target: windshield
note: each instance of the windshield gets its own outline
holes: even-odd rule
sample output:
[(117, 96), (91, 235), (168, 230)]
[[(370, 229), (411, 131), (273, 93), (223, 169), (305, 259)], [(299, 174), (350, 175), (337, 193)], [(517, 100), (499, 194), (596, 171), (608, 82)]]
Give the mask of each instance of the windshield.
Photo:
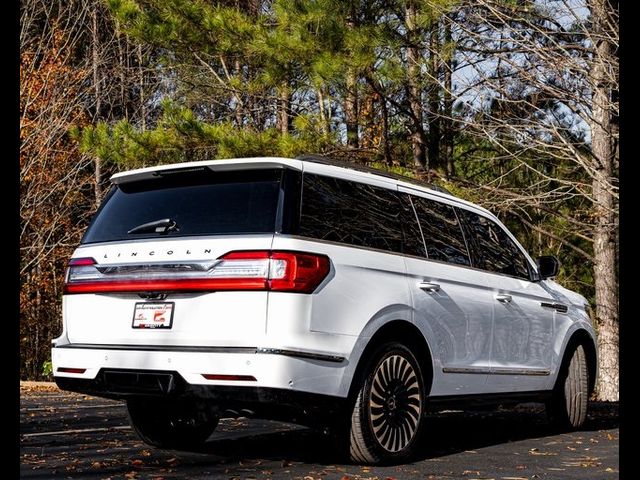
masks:
[(204, 235), (270, 233), (275, 231), (282, 170), (276, 169), (227, 172), (214, 172), (207, 169), (198, 172), (174, 173), (154, 179), (122, 184), (114, 187), (104, 202), (84, 236), (82, 243), (91, 243), (139, 239)]

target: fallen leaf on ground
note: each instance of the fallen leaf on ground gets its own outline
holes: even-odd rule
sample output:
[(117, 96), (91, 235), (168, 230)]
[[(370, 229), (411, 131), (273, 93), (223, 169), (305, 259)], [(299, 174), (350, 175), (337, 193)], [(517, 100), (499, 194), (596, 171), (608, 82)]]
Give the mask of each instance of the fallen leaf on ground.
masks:
[(559, 454), (552, 452), (542, 452), (537, 449), (537, 448), (533, 448), (529, 450), (529, 454), (531, 455), (540, 456), (556, 456)]

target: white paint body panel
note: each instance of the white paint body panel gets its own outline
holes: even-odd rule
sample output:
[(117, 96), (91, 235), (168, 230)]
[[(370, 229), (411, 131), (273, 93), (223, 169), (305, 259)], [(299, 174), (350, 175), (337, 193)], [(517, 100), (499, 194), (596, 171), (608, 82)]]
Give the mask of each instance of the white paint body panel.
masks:
[[(136, 294), (86, 294), (65, 296), (63, 302), (63, 312), (68, 340), (72, 343), (139, 345), (235, 346), (260, 344), (264, 338), (266, 326), (267, 292), (216, 292), (212, 293), (172, 293), (166, 301), (175, 302), (173, 324), (172, 329), (132, 329), (132, 322), (135, 303), (145, 301)], [(193, 239), (169, 239), (88, 245), (77, 248), (74, 257), (93, 257), (103, 265), (115, 265), (122, 263), (172, 262), (214, 260), (232, 250), (262, 250), (271, 248), (273, 235), (255, 236), (223, 236)]]
[[(412, 300), (415, 307), (414, 321), (429, 340), (430, 348), (434, 359), (432, 395), (478, 394), (486, 391), (487, 374), (479, 373), (444, 373), (442, 369), (474, 369), (479, 371), (486, 371), (491, 367), (492, 317), (493, 298), (484, 281), (484, 272), (448, 264), (406, 257), (408, 269), (407, 282), (412, 294)], [(440, 290), (436, 292), (427, 292), (419, 288), (418, 284), (423, 281), (434, 283), (440, 286)]]
[[(488, 273), (488, 281), (492, 288), (494, 298), (501, 293), (511, 296), (511, 301), (504, 303), (493, 301), (493, 322), (492, 369), (497, 370), (510, 368), (533, 371), (550, 372), (556, 359), (553, 354), (554, 310), (541, 306), (543, 302), (552, 303), (556, 301), (540, 282), (530, 282), (520, 279)], [(550, 389), (554, 385), (549, 383), (550, 375), (509, 376), (501, 375), (491, 375), (487, 387), (496, 392), (530, 391)]]
[[(253, 375), (257, 382), (231, 382), (237, 386), (278, 388), (343, 397), (347, 396), (355, 369), (370, 338), (388, 322), (400, 320), (414, 324), (422, 333), (431, 351), (433, 376), (431, 396), (441, 396), (543, 390), (553, 387), (566, 342), (579, 328), (596, 337), (584, 308), (585, 299), (550, 281), (527, 282), (470, 268), (395, 254), (286, 235), (273, 234), (180, 238), (83, 245), (76, 250), (73, 258), (92, 257), (107, 265), (138, 262), (213, 260), (232, 250), (296, 250), (327, 255), (331, 261), (331, 273), (313, 294), (270, 292), (226, 292), (170, 294), (166, 301), (176, 302), (172, 329), (134, 330), (131, 326), (135, 302), (145, 301), (135, 294), (86, 294), (66, 295), (63, 300), (63, 333), (54, 342), (56, 347), (72, 344), (92, 344), (91, 348), (54, 348), (52, 357), (55, 376), (93, 379), (101, 368), (117, 368), (178, 371), (189, 384), (230, 385), (229, 381), (205, 380), (202, 374)], [(452, 205), (473, 210), (502, 224), (486, 210), (442, 193), (384, 177), (333, 166), (287, 159), (265, 158), (194, 163), (186, 165), (208, 165), (213, 169), (237, 169), (276, 165), (406, 191), (412, 191)], [(342, 357), (342, 362), (257, 353), (135, 350), (135, 346), (201, 347), (279, 349)], [(156, 170), (180, 167), (173, 164), (114, 175), (113, 182), (120, 183), (150, 177)], [(548, 370), (548, 376), (491, 375), (492, 369)], [(544, 300), (561, 302), (570, 307), (565, 315), (539, 306)], [(428, 293), (417, 287), (419, 281), (432, 281), (442, 286), (440, 292)], [(510, 293), (513, 302), (505, 305), (496, 301), (496, 293)], [(57, 372), (58, 367), (87, 368), (83, 374)], [(446, 369), (476, 369), (484, 373), (444, 373)], [(111, 345), (132, 346), (134, 350), (112, 349)]]

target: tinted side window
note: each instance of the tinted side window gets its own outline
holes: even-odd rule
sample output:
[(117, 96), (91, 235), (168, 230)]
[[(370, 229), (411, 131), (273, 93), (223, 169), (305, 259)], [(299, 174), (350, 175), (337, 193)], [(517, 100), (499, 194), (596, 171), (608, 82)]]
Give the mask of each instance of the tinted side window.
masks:
[(320, 175), (304, 174), (301, 214), (299, 232), (304, 236), (353, 245), (397, 252), (402, 252), (402, 232), (399, 200), (396, 192), (386, 189), (373, 186)]
[(429, 259), (467, 266), (471, 264), (461, 227), (453, 207), (449, 205), (412, 195), (411, 198), (420, 222), (428, 256)]
[(490, 271), (522, 278), (529, 279), (529, 270), (526, 258), (504, 230), (494, 222), (478, 214), (458, 208), (459, 215), (463, 218), (468, 240), (470, 239), (473, 245), (474, 266)]
[(403, 253), (410, 255), (421, 257), (426, 257), (426, 252), (422, 234), (411, 199), (409, 194), (399, 193), (401, 205), (401, 221), (403, 232)]

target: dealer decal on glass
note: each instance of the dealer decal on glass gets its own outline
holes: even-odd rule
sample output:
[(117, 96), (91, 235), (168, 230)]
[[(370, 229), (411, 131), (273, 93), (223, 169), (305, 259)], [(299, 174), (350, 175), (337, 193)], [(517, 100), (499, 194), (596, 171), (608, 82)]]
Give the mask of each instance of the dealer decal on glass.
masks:
[(135, 328), (155, 329), (159, 328), (170, 329), (172, 325), (174, 306), (174, 302), (151, 303), (147, 302), (135, 303), (132, 327)]

